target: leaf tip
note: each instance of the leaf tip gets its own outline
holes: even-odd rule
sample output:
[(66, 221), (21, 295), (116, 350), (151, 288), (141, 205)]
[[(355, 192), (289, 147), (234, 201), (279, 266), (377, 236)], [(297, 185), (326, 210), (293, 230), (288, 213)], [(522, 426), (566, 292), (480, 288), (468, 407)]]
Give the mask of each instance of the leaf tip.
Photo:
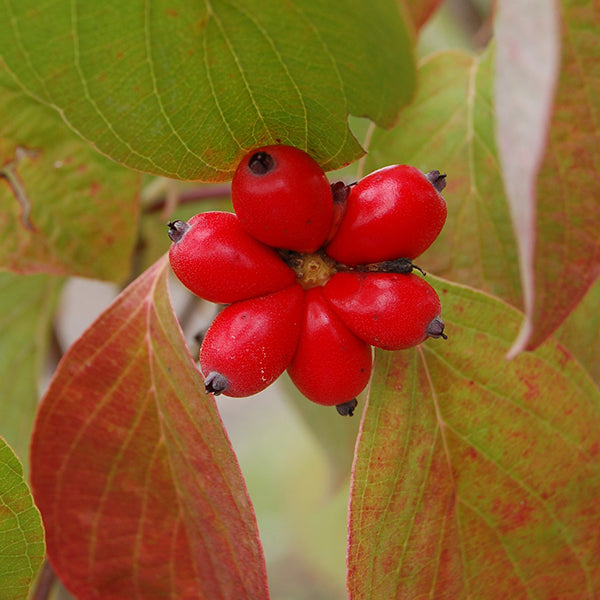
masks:
[(533, 327), (532, 320), (528, 317), (526, 317), (522, 324), (521, 328), (513, 344), (506, 354), (505, 356), (506, 360), (511, 360), (517, 357), (519, 354), (528, 349), (528, 345), (532, 335)]

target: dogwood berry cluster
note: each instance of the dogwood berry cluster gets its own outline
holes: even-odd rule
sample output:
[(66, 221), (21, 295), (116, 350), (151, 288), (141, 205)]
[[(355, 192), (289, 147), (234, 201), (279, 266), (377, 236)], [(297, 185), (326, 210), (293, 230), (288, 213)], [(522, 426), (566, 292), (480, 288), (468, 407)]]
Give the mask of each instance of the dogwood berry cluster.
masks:
[(335, 405), (341, 414), (351, 415), (356, 405), (356, 396), (367, 386), (372, 366), (372, 346), (394, 351), (412, 347), (431, 337), (445, 337), (439, 298), (433, 288), (414, 272), (412, 260), (426, 250), (439, 234), (446, 220), (446, 205), (440, 193), (445, 184), (445, 176), (436, 171), (425, 174), (410, 166), (396, 165), (375, 171), (351, 187), (341, 182), (330, 184), (320, 166), (306, 153), (291, 146), (273, 145), (249, 153), (239, 164), (232, 181), (232, 201), (235, 212), (203, 212), (186, 221), (169, 222), (170, 263), (177, 277), (189, 290), (209, 301), (226, 305), (209, 328), (200, 349), (200, 365), (207, 392), (237, 397), (249, 396), (266, 388), (287, 369), (292, 381), (307, 398), (322, 405)]

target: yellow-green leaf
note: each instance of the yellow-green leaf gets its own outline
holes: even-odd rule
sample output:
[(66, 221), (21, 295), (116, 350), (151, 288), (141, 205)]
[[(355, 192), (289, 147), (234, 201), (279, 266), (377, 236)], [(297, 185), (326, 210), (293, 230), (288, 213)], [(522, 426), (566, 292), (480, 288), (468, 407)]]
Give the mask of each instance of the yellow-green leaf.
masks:
[(23, 464), (27, 465), (31, 430), (39, 396), (38, 390), (48, 346), (49, 330), (56, 303), (60, 281), (56, 278), (46, 275), (20, 276), (5, 272), (0, 272), (0, 381), (2, 382), (0, 396), (0, 433), (16, 452)]
[(0, 64), (0, 268), (20, 273), (50, 273), (62, 275), (76, 275), (121, 281), (129, 274), (131, 254), (134, 248), (138, 209), (139, 175), (108, 160), (71, 132), (54, 112), (33, 100), (18, 88)]
[(350, 512), (349, 587), (353, 600), (390, 598), (451, 600), (512, 598), (545, 600), (595, 598), (600, 588), (600, 528), (600, 461), (600, 392), (574, 357), (552, 339), (533, 353), (524, 353), (511, 362), (504, 359), (520, 325), (521, 315), (507, 305), (487, 295), (446, 282), (435, 283), (441, 296), (448, 340), (429, 340), (414, 350), (395, 353), (379, 352), (369, 402), (365, 410), (355, 462)]
[(35, 506), (29, 489), (24, 478), (21, 464), (11, 449), (1, 437), (0, 439), (0, 599), (5, 600), (22, 600), (26, 598), (32, 582), (42, 563), (45, 554), (44, 533), (39, 512)]
[(271, 142), (289, 143), (307, 150), (329, 170), (356, 159), (362, 151), (348, 128), (348, 114), (367, 116), (383, 126), (392, 126), (400, 107), (410, 99), (415, 84), (411, 42), (408, 29), (395, 0), (366, 3), (361, 0), (350, 0), (342, 5), (330, 0), (240, 2), (236, 0), (212, 0), (200, 3), (181, 0), (130, 1), (125, 4), (116, 0), (39, 3), (32, 0), (7, 0), (0, 5), (0, 56), (22, 85), (44, 103), (57, 109), (69, 124), (104, 153), (133, 168), (181, 179), (229, 180), (241, 155), (252, 147)]
[(489, 50), (480, 57), (457, 52), (446, 52), (433, 55), (421, 64), (418, 73), (418, 89), (414, 102), (402, 112), (397, 127), (388, 132), (377, 130), (372, 139), (371, 150), (365, 162), (365, 173), (389, 164), (410, 164), (425, 172), (436, 169), (447, 174), (447, 188), (442, 192), (448, 207), (448, 219), (443, 231), (430, 249), (416, 262), (428, 271), (490, 292), (520, 306), (521, 298), (517, 254), (511, 219), (506, 202), (498, 161), (494, 130), (492, 95), (493, 52)]

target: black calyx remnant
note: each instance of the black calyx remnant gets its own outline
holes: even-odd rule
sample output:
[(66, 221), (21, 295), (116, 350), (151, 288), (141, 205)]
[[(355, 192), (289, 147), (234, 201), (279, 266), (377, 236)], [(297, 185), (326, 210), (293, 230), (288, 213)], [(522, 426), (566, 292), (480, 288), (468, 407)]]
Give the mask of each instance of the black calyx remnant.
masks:
[(442, 338), (446, 341), (447, 336), (444, 332), (445, 325), (443, 321), (439, 317), (435, 317), (429, 324), (426, 331), (429, 337), (434, 338)]
[(441, 193), (446, 186), (446, 174), (442, 174), (437, 170), (432, 170), (426, 174), (426, 178), (430, 181), (436, 190)]
[(336, 409), (338, 413), (342, 416), (353, 416), (353, 415), (358, 403), (355, 397), (353, 399), (347, 402), (336, 405)]
[(207, 393), (211, 393), (215, 395), (218, 395), (224, 392), (228, 387), (228, 381), (223, 375), (216, 371), (213, 371), (209, 373), (204, 382), (205, 389)]
[(183, 238), (185, 234), (191, 227), (185, 222), (180, 220), (171, 221), (167, 224), (169, 228), (168, 235), (171, 240), (175, 243), (179, 242)]
[(330, 185), (333, 198), (333, 202), (341, 204), (345, 203), (351, 191), (351, 185), (347, 185), (342, 181), (332, 183)]
[(250, 158), (248, 164), (249, 170), (255, 175), (265, 175), (275, 168), (275, 160), (271, 155), (263, 151), (260, 151), (253, 154)]
[(337, 265), (337, 271), (345, 271), (367, 273), (389, 273), (406, 274), (410, 273), (414, 270), (418, 270), (421, 274), (426, 275), (425, 271), (413, 263), (411, 259), (407, 258), (399, 258), (397, 259), (350, 267), (343, 265)]
[(403, 274), (410, 273), (415, 269), (424, 275), (426, 274), (424, 270), (413, 264), (412, 260), (408, 258), (401, 258), (384, 262), (368, 265), (373, 267), (370, 271), (389, 273), (398, 273)]

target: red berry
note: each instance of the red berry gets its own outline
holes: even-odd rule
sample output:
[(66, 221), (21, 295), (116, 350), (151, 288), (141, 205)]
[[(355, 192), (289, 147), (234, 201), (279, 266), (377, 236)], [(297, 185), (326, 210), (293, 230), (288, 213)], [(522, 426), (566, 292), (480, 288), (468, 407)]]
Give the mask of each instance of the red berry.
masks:
[(298, 148), (284, 145), (271, 145), (253, 151), (244, 157), (237, 168), (232, 180), (232, 200), (234, 209), (244, 229), (255, 238), (273, 247), (308, 253), (314, 252), (324, 244), (333, 222), (333, 198), (329, 183), (323, 171), (313, 158)]
[(370, 346), (352, 334), (324, 299), (322, 286), (305, 290), (306, 298), (302, 328), (296, 352), (288, 368), (288, 372), (296, 387), (308, 398), (314, 402), (325, 405), (337, 405), (349, 402), (364, 389), (368, 382), (371, 370), (372, 353)]
[(264, 295), (287, 287), (295, 282), (295, 273), (283, 261), (275, 250), (262, 244), (251, 237), (242, 229), (235, 214), (224, 212), (205, 212), (192, 217), (187, 224), (182, 221), (171, 222), (169, 236), (174, 240), (169, 253), (171, 267), (180, 281), (195, 294), (209, 301), (227, 304), (241, 300)]
[(367, 273), (345, 273), (338, 273), (331, 278), (324, 288), (324, 296), (348, 328), (361, 339), (370, 344), (388, 350), (398, 350), (412, 347), (422, 342), (428, 337), (444, 337), (443, 330), (444, 326), (439, 317), (441, 310), (440, 300), (434, 289), (419, 276), (411, 274)]
[(438, 190), (444, 189), (444, 176), (436, 172), (426, 175), (414, 167), (403, 165), (392, 165), (374, 172), (364, 178), (352, 188), (347, 201), (346, 213), (337, 232), (326, 249), (327, 254), (340, 263), (348, 265), (366, 264), (404, 257), (414, 259), (425, 251), (437, 237), (444, 225), (447, 213), (446, 204)]
[(302, 320), (303, 290), (297, 283), (283, 290), (261, 297), (234, 303), (220, 312), (206, 333), (200, 352), (200, 368), (205, 377), (205, 385), (208, 392), (235, 397), (244, 397), (258, 393), (275, 381), (287, 367), (296, 349)]

